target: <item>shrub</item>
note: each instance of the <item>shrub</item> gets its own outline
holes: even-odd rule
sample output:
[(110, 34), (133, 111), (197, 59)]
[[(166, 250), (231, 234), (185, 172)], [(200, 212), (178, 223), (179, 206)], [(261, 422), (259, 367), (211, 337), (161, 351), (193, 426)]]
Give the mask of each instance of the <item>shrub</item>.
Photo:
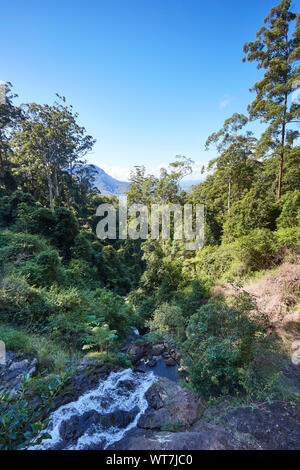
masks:
[(44, 290), (40, 290), (30, 286), (22, 277), (12, 275), (2, 279), (0, 286), (0, 319), (5, 322), (9, 322), (26, 327), (34, 328), (41, 328), (46, 325), (49, 316), (53, 311), (55, 307), (48, 294)]
[[(124, 338), (129, 333), (130, 329), (133, 325), (133, 320), (130, 314), (129, 310), (124, 301), (121, 297), (106, 289), (98, 289), (95, 294), (95, 299), (98, 305), (98, 310), (101, 320), (108, 324), (111, 330), (116, 330), (120, 338)], [(96, 323), (98, 323), (98, 319), (95, 318)]]
[(80, 233), (76, 236), (74, 240), (74, 244), (71, 250), (72, 256), (74, 258), (81, 258), (87, 261), (90, 261), (94, 250), (91, 243), (84, 235)]
[(57, 220), (56, 224), (54, 228), (53, 241), (60, 251), (65, 258), (70, 259), (71, 255), (71, 248), (73, 247), (75, 238), (79, 232), (79, 226), (77, 220), (74, 215), (70, 210), (63, 208), (57, 208), (55, 211), (56, 220)]
[(171, 305), (167, 303), (164, 303), (155, 310), (152, 318), (148, 323), (151, 332), (155, 332), (162, 336), (168, 336), (180, 341), (185, 340), (185, 334), (186, 320), (183, 315), (181, 308), (175, 305)]
[(295, 191), (286, 193), (280, 200), (280, 204), (282, 208), (280, 216), (277, 219), (277, 227), (279, 228), (299, 227), (300, 226), (300, 190)]
[(10, 262), (18, 263), (20, 262), (34, 257), (43, 251), (47, 249), (47, 245), (43, 238), (36, 235), (32, 235), (27, 233), (14, 233), (10, 231), (6, 230), (0, 234), (0, 263), (2, 264)]
[[(235, 392), (240, 389), (240, 370), (247, 369), (256, 355), (259, 347), (263, 342), (266, 336), (265, 319), (257, 312), (253, 312), (254, 306), (245, 293), (237, 299), (233, 305), (227, 305), (223, 302), (214, 300), (203, 306), (191, 317), (186, 330), (187, 338), (183, 346), (186, 353), (186, 363), (188, 367), (190, 380), (193, 387), (205, 397)], [(252, 312), (251, 317), (248, 312)]]
[(20, 219), (23, 219), (23, 223), (25, 224), (27, 230), (34, 234), (41, 234), (47, 237), (54, 237), (54, 230), (56, 222), (57, 222), (55, 214), (51, 209), (43, 207), (39, 207), (37, 208), (28, 208), (20, 213)]
[(247, 194), (244, 198), (232, 204), (230, 211), (227, 216), (226, 220), (223, 227), (223, 242), (230, 242), (239, 237), (250, 234), (254, 229), (265, 229), (274, 230), (276, 227), (276, 219), (279, 214), (279, 208), (272, 200), (265, 197), (263, 199), (257, 189), (253, 188)]
[(287, 228), (281, 228), (276, 232), (274, 234), (275, 238), (275, 242), (277, 250), (283, 252), (287, 250), (298, 253), (300, 249), (300, 227), (289, 227)]
[(34, 260), (33, 260), (26, 263), (21, 266), (19, 271), (25, 276), (30, 284), (44, 287), (49, 286), (54, 283), (62, 283), (64, 280), (64, 271), (61, 265), (61, 261), (57, 251), (55, 250), (42, 251)]

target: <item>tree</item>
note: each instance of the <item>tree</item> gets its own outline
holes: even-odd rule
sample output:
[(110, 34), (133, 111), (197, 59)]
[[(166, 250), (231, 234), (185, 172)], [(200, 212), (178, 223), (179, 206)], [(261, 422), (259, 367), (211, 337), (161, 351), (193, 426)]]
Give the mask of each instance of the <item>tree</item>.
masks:
[(18, 131), (15, 135), (14, 145), (17, 161), (21, 166), (21, 172), (23, 166), (38, 178), (42, 174), (46, 179), (48, 187), (50, 206), (54, 210), (54, 194), (56, 198), (60, 197), (60, 175), (68, 170), (71, 176), (75, 165), (83, 164), (81, 158), (91, 149), (95, 142), (92, 137), (86, 134), (84, 127), (80, 127), (76, 121), (78, 115), (72, 111), (72, 106), (65, 106), (65, 98), (57, 95), (60, 101), (56, 102), (52, 106), (48, 105), (40, 105), (33, 103), (24, 106), (25, 112), (25, 118), (22, 122)]
[[(270, 14), (264, 19), (265, 25), (258, 31), (256, 40), (245, 44), (243, 49), (245, 54), (244, 61), (257, 62), (257, 68), (265, 70), (263, 78), (253, 85), (252, 91), (256, 92), (256, 98), (248, 108), (250, 119), (258, 119), (269, 124), (260, 141), (260, 150), (265, 153), (271, 150), (280, 155), (280, 162), (278, 176), (277, 203), (281, 197), (283, 166), (285, 158), (287, 139), (295, 140), (299, 135), (297, 131), (288, 130), (287, 126), (299, 118), (300, 114), (299, 105), (294, 103), (288, 104), (288, 97), (292, 92), (296, 82), (300, 77), (300, 70), (297, 64), (300, 56), (300, 16), (290, 10), (292, 0), (282, 0), (280, 4), (270, 10)], [(293, 23), (297, 17), (296, 29), (293, 35), (291, 34)]]
[(235, 113), (232, 117), (226, 120), (223, 127), (220, 131), (209, 136), (206, 143), (206, 150), (213, 143), (217, 144), (217, 149), (220, 154), (217, 158), (210, 161), (206, 170), (216, 169), (215, 176), (220, 177), (221, 182), (225, 180), (227, 183), (227, 206), (228, 212), (230, 211), (232, 196), (233, 185), (236, 185), (239, 197), (241, 197), (242, 192), (251, 184), (251, 180), (254, 158), (255, 157), (254, 148), (256, 140), (249, 131), (244, 135), (238, 135), (237, 132), (247, 124), (248, 120), (246, 116)]
[(11, 164), (9, 157), (11, 154), (11, 136), (12, 132), (20, 122), (22, 118), (22, 109), (13, 105), (13, 99), (18, 95), (11, 93), (12, 84), (8, 82), (4, 86), (5, 98), (4, 102), (0, 102), (0, 182), (5, 184), (6, 189), (12, 185), (12, 189), (16, 189), (15, 184), (13, 184), (13, 180), (11, 172)]

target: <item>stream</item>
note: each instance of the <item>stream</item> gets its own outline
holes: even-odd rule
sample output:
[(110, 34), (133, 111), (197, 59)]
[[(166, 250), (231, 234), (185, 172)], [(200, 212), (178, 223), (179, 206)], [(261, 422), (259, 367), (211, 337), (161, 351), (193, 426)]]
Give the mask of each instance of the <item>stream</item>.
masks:
[(153, 372), (141, 373), (134, 372), (130, 369), (111, 373), (106, 380), (101, 379), (97, 388), (87, 392), (74, 401), (60, 407), (49, 416), (50, 422), (45, 430), (52, 438), (43, 441), (41, 445), (31, 447), (32, 450), (58, 449), (72, 450), (95, 449), (105, 449), (114, 443), (122, 439), (127, 432), (136, 427), (140, 416), (144, 413), (148, 406), (145, 393), (158, 378)]

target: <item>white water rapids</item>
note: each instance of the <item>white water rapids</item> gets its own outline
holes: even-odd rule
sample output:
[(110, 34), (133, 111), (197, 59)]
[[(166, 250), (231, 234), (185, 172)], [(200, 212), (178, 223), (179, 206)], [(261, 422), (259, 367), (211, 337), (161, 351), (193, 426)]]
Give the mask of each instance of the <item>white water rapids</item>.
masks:
[[(129, 412), (135, 410), (139, 410), (130, 423), (122, 429), (111, 426), (105, 429), (101, 424), (101, 418), (97, 424), (91, 424), (76, 441), (68, 444), (63, 448), (67, 450), (78, 450), (87, 448), (98, 445), (105, 449), (114, 443), (122, 439), (127, 432), (136, 427), (140, 416), (144, 413), (148, 406), (145, 394), (150, 387), (158, 378), (151, 372), (146, 374), (138, 373), (134, 373), (131, 369), (127, 369), (117, 372), (112, 372), (106, 380), (101, 379), (97, 388), (87, 392), (81, 396), (75, 401), (62, 406), (56, 410), (49, 416), (50, 422), (45, 430), (51, 437), (51, 439), (44, 440), (41, 445), (31, 447), (32, 450), (41, 450), (57, 448), (64, 442), (61, 433), (61, 425), (75, 416), (82, 416), (85, 412), (95, 411), (104, 417), (118, 410)], [(121, 385), (124, 381), (128, 381), (133, 385), (129, 388)]]

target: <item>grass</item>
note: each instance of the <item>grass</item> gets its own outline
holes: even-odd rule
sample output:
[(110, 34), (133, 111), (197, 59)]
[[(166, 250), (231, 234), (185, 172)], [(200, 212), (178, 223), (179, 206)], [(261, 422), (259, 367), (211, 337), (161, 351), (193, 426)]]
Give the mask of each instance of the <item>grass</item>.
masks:
[(75, 358), (74, 355), (71, 359), (70, 353), (61, 346), (46, 337), (30, 333), (23, 329), (13, 327), (5, 324), (0, 324), (0, 339), (6, 344), (6, 350), (14, 351), (20, 355), (25, 354), (32, 357), (37, 356), (39, 364), (39, 369), (50, 371), (56, 374), (63, 372)]

